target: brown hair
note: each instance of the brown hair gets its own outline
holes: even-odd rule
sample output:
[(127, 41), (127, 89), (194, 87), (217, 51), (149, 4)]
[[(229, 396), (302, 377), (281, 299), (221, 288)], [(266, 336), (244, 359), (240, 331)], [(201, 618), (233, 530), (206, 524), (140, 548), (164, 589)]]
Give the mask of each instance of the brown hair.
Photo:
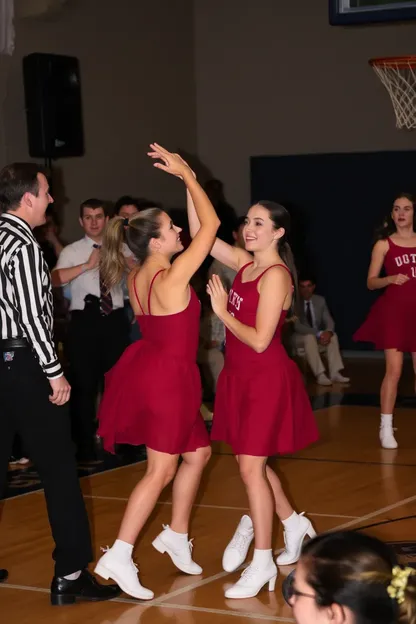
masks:
[(398, 599), (389, 595), (388, 588), (394, 577), (393, 569), (399, 565), (394, 551), (386, 544), (377, 539), (359, 532), (332, 532), (318, 536), (306, 544), (302, 552), (301, 562), (305, 569), (307, 582), (314, 589), (316, 604), (322, 608), (335, 603), (347, 607), (353, 612), (356, 624), (416, 624), (416, 575), (409, 576), (403, 595), (403, 602), (399, 603)]
[(39, 189), (38, 173), (46, 175), (45, 171), (42, 167), (35, 163), (14, 163), (3, 168), (0, 172), (0, 213), (10, 210), (16, 210), (19, 206), (25, 193), (30, 193), (38, 197)]
[(152, 238), (160, 238), (160, 217), (163, 211), (158, 208), (150, 208), (140, 212), (129, 221), (117, 216), (110, 220), (105, 230), (102, 245), (100, 259), (100, 272), (104, 282), (109, 290), (115, 285), (121, 282), (126, 268), (122, 247), (125, 242), (137, 260), (141, 265), (149, 255), (149, 244)]

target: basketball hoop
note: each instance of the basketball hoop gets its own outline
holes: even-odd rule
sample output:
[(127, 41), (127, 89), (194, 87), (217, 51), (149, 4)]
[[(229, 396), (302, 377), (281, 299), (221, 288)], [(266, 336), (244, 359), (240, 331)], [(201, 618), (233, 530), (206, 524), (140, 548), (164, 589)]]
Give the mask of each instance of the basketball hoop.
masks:
[(416, 129), (416, 55), (411, 56), (378, 58), (370, 59), (369, 63), (389, 93), (393, 106), (396, 118), (396, 128)]

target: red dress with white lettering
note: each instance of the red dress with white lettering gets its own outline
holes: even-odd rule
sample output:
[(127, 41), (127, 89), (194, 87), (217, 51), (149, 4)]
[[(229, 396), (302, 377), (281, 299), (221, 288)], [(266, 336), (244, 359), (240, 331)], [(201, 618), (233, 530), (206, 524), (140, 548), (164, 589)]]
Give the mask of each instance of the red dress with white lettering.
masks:
[(388, 286), (372, 306), (366, 320), (354, 335), (354, 340), (373, 343), (378, 350), (395, 349), (404, 352), (416, 352), (416, 247), (403, 247), (396, 244), (388, 237), (389, 248), (385, 256), (384, 267), (387, 275), (406, 274), (410, 279), (401, 286), (393, 284)]
[[(270, 344), (263, 353), (258, 353), (242, 342), (227, 330), (226, 337), (225, 364), (218, 380), (211, 437), (215, 440), (221, 440), (230, 445), (236, 455), (242, 454), (267, 457), (275, 455), (295, 452), (304, 448), (317, 440), (319, 436), (316, 423), (300, 372), (294, 361), (289, 358), (281, 342), (281, 330), (288, 312), (282, 311), (275, 333)], [(254, 280), (246, 282), (242, 281), (246, 265), (237, 274), (229, 294), (228, 311), (245, 325), (255, 327), (259, 295), (257, 285), (264, 272)]]

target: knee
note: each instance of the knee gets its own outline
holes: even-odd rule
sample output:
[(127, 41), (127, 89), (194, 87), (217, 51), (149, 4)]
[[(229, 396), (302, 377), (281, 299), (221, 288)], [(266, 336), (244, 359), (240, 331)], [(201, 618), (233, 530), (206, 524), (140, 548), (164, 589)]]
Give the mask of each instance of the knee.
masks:
[(386, 371), (385, 377), (390, 381), (396, 383), (398, 383), (400, 379), (401, 375), (401, 367), (389, 367)]
[(153, 481), (159, 485), (159, 487), (164, 488), (174, 479), (177, 469), (177, 463), (165, 466), (155, 467), (147, 471), (147, 476)]
[(306, 348), (315, 347), (317, 347), (317, 340), (315, 335), (311, 334), (306, 334), (308, 335), (305, 335), (303, 340), (305, 349)]
[(258, 482), (263, 476), (263, 470), (258, 466), (250, 463), (240, 462), (239, 463), (240, 475), (245, 485), (248, 486), (252, 485)]

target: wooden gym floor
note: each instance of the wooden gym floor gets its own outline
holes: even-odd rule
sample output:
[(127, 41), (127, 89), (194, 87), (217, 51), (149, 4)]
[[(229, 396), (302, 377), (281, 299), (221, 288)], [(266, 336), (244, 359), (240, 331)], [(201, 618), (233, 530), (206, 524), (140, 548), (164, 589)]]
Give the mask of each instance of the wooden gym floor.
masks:
[[(252, 619), (291, 622), (293, 615), (281, 596), (281, 582), (292, 568), (280, 569), (280, 579), (273, 594), (263, 590), (256, 599), (233, 601), (224, 599), (224, 588), (238, 578), (239, 573), (227, 574), (221, 567), (222, 553), (242, 514), (247, 511), (247, 502), (234, 459), (226, 446), (215, 444), (213, 458), (207, 470), (194, 510), (191, 531), (195, 546), (194, 557), (205, 568), (202, 577), (189, 577), (178, 572), (169, 559), (153, 550), (150, 542), (170, 519), (170, 491), (165, 492), (136, 547), (135, 556), (144, 585), (154, 590), (156, 597), (149, 603), (140, 603), (123, 595), (116, 601), (59, 608), (51, 608), (48, 594), (52, 570), (51, 552), (53, 547), (42, 492), (38, 491), (9, 498), (4, 502), (0, 528), (0, 567), (8, 567), (10, 574), (8, 582), (0, 586), (1, 621), (7, 624), (84, 624), (160, 624), (164, 622), (190, 624), (231, 624)], [(357, 360), (349, 363), (348, 372), (354, 380), (349, 388), (320, 389), (308, 383), (309, 393), (322, 398), (322, 406), (315, 410), (322, 437), (317, 444), (293, 457), (272, 461), (297, 509), (307, 511), (318, 532), (339, 528), (359, 529), (366, 526), (368, 532), (390, 542), (396, 542), (409, 562), (416, 562), (416, 416), (414, 412), (412, 371), (407, 364), (401, 390), (404, 399), (397, 410), (395, 423), (400, 447), (396, 452), (379, 448), (377, 393), (382, 373), (382, 362)], [(145, 463), (137, 463), (82, 478), (81, 482), (91, 522), (96, 559), (100, 554), (100, 547), (113, 543), (130, 491), (145, 471)], [(274, 546), (276, 550), (283, 546), (281, 528), (276, 525)]]

